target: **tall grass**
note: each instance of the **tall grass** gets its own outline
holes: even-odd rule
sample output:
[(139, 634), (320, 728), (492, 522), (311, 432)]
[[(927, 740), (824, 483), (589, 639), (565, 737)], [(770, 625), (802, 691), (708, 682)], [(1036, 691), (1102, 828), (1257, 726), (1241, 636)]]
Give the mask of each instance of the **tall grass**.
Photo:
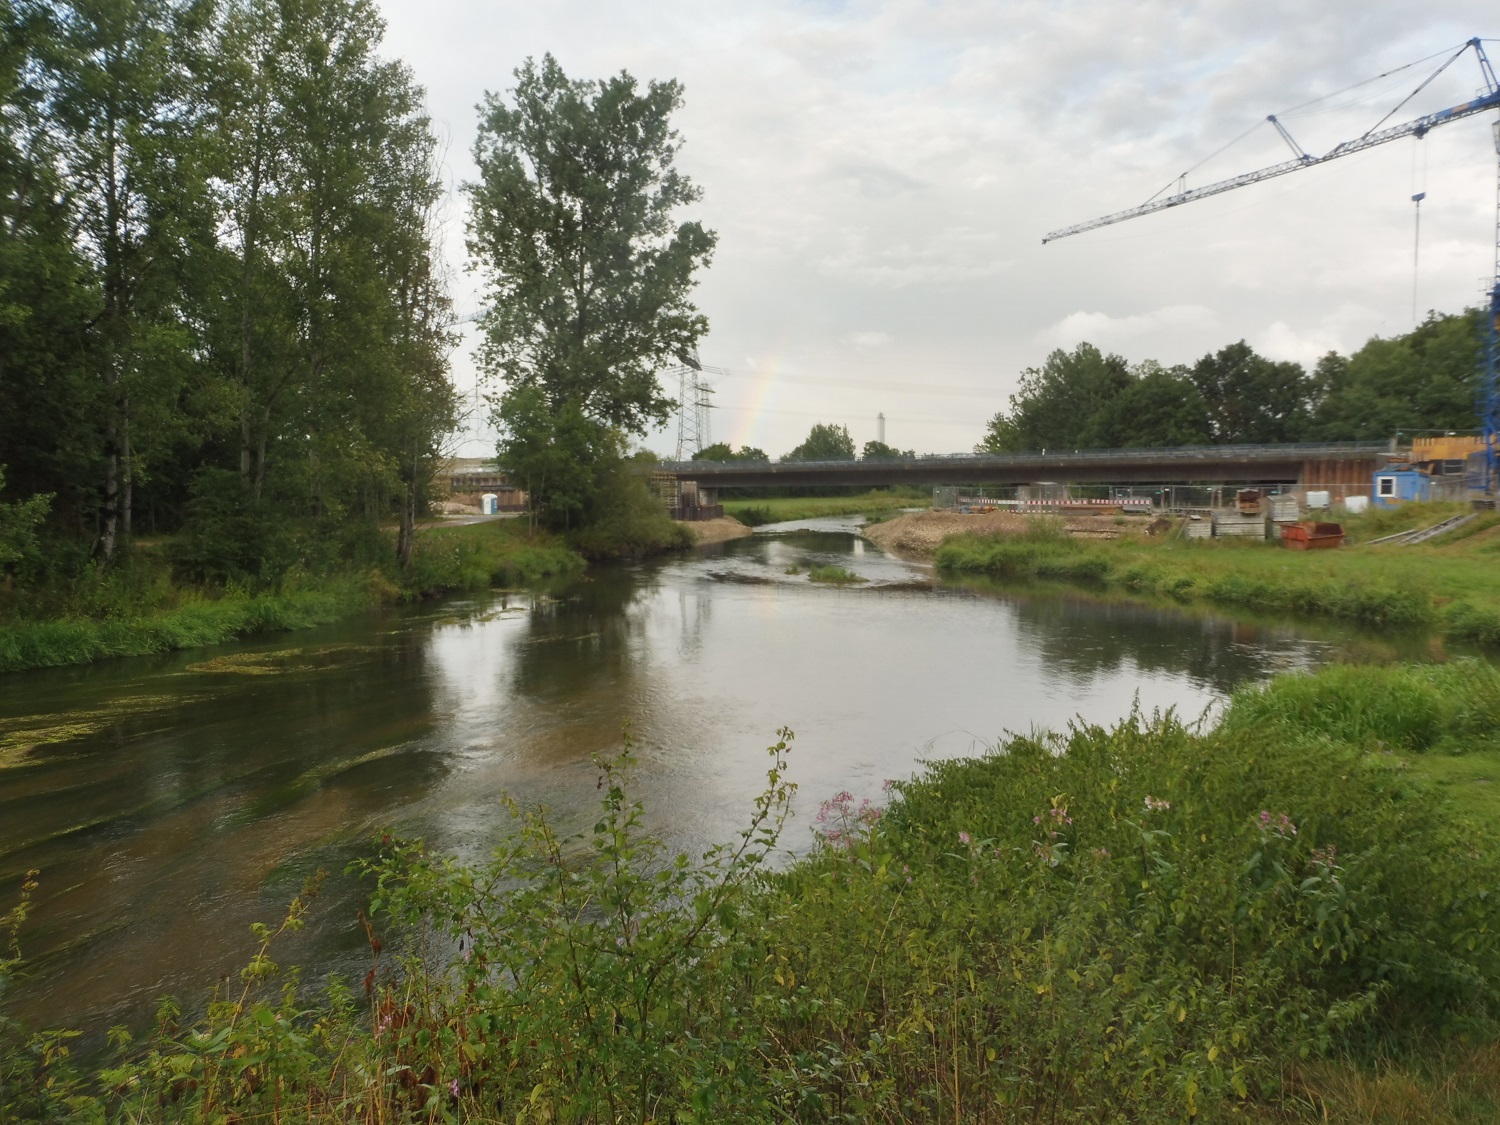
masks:
[(113, 657), (149, 655), (326, 624), (377, 605), (453, 591), (536, 584), (549, 579), (575, 577), (586, 567), (582, 556), (549, 536), (528, 540), (518, 520), (428, 531), (420, 535), (409, 568), (371, 568), (314, 576), (294, 570), (273, 590), (204, 586), (176, 581), (165, 558), (143, 552), (126, 567), (92, 570), (66, 589), (52, 592), (28, 608), (18, 596), (0, 623), (0, 672), (86, 663)]
[(357, 578), (344, 577), (317, 584), (315, 588), (257, 595), (231, 591), (215, 597), (202, 593), (186, 593), (175, 606), (142, 615), (103, 618), (70, 617), (0, 626), (0, 672), (86, 663), (112, 657), (148, 655), (223, 642), (270, 632), (308, 628), (333, 621), (372, 604), (366, 584)]
[[(517, 830), (486, 862), (471, 864), (390, 838), (360, 870), (373, 882), (368, 923), (372, 968), (360, 991), (336, 984), (318, 996), (272, 961), (277, 934), (300, 923), (308, 902), (300, 895), (280, 930), (262, 927), (243, 978), (186, 1027), (175, 1004), (140, 1041), (117, 1034), (118, 1058), (93, 1075), (75, 1069), (48, 1038), (10, 1035), (0, 1059), (0, 1097), (45, 1116), (127, 1121), (935, 1121), (980, 1122), (1357, 1121), (1356, 1103), (1400, 1120), (1487, 1120), (1500, 1110), (1500, 1067), (1480, 1045), (1500, 1034), (1500, 858), (1495, 831), (1463, 820), (1412, 776), (1380, 765), (1372, 748), (1466, 738), (1494, 720), (1496, 678), (1456, 671), (1379, 671), (1356, 706), (1322, 709), (1357, 686), (1359, 669), (1288, 679), (1236, 696), (1219, 728), (1199, 732), (1163, 715), (1010, 738), (981, 758), (932, 764), (877, 805), (840, 792), (822, 805), (812, 850), (785, 867), (771, 864), (790, 797), (787, 731), (771, 749), (767, 784), (739, 837), (700, 856), (673, 856), (643, 828), (643, 809), (630, 795), (631, 756), (599, 762), (600, 816), (582, 838), (561, 838), (543, 813), (515, 810)], [(1378, 698), (1389, 689), (1408, 703), (1434, 694), (1421, 719), (1391, 731)], [(376, 929), (408, 934), (412, 957), (392, 959)]]
[(1492, 562), (1475, 554), (1457, 554), (1413, 548), (1396, 551), (1348, 548), (1335, 552), (1295, 553), (1269, 543), (1150, 543), (1124, 540), (1103, 544), (1083, 542), (1043, 531), (1012, 535), (959, 535), (946, 540), (936, 553), (936, 566), (950, 573), (983, 573), (1004, 579), (1051, 580), (1115, 588), (1126, 592), (1185, 601), (1198, 600), (1254, 612), (1334, 617), (1369, 625), (1431, 628), (1456, 639), (1500, 645), (1500, 582)]
[(1334, 665), (1313, 676), (1286, 676), (1263, 688), (1255, 687), (1240, 690), (1225, 720), (1225, 729), (1263, 732), (1293, 739), (1328, 738), (1365, 748), (1461, 753), (1492, 746), (1500, 733), (1500, 671), (1489, 663), (1469, 660), (1448, 664), (1377, 666)]
[(892, 514), (902, 509), (930, 506), (930, 495), (919, 490), (891, 491), (876, 490), (861, 494), (823, 497), (775, 497), (724, 501), (724, 507), (727, 514), (752, 527), (766, 524), (847, 515), (879, 516)]

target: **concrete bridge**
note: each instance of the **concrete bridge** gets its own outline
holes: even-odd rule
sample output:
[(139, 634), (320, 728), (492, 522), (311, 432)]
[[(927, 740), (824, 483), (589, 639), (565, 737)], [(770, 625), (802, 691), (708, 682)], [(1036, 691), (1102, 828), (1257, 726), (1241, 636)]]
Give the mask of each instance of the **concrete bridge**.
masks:
[(1022, 485), (1038, 483), (1135, 485), (1231, 483), (1327, 489), (1337, 497), (1354, 492), (1368, 493), (1372, 474), (1394, 450), (1389, 441), (1263, 445), (1227, 445), (1150, 449), (1092, 450), (1047, 450), (1010, 454), (953, 454), (894, 459), (820, 462), (679, 462), (662, 464), (656, 471), (679, 481), (695, 481), (699, 489), (840, 486), (859, 489), (892, 485)]

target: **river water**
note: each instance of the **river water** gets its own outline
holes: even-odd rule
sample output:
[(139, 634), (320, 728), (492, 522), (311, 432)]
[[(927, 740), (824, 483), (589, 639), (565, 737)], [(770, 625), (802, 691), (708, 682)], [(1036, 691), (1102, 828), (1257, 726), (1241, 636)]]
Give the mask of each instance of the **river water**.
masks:
[[(778, 726), (795, 730), (790, 772), (800, 788), (785, 845), (805, 848), (817, 804), (839, 790), (879, 800), (884, 779), (910, 776), (923, 759), (971, 755), (1009, 731), (1122, 718), (1135, 705), (1197, 717), (1238, 685), (1388, 644), (1347, 630), (1237, 623), (1210, 614), (1105, 601), (1049, 589), (1020, 591), (941, 583), (927, 566), (883, 555), (845, 519), (775, 527), (689, 558), (596, 570), (573, 586), (547, 594), (496, 593), (392, 612), (248, 644), (4, 677), (0, 691), (0, 913), (11, 905), (25, 870), (41, 870), (33, 917), (21, 936), (30, 971), (11, 996), (12, 1012), (35, 1024), (90, 1028), (143, 1021), (163, 994), (199, 1007), (216, 980), (248, 959), (252, 921), (274, 921), (308, 874), (331, 872), (310, 924), (277, 958), (357, 976), (367, 968), (356, 913), (363, 892), (343, 868), (387, 828), (473, 858), (485, 854), (507, 825), (499, 794), (548, 805), (565, 829), (586, 828), (599, 796), (591, 754), (616, 750), (629, 723), (650, 823), (675, 845), (694, 850), (733, 836), (759, 790)], [(868, 581), (844, 588), (810, 583), (809, 566), (844, 565)]]

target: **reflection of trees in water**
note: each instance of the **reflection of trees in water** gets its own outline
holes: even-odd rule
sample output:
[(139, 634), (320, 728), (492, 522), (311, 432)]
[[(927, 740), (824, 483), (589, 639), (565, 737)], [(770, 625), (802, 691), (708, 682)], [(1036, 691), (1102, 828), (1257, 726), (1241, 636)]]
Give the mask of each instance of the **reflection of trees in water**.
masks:
[(601, 567), (591, 572), (590, 579), (575, 584), (556, 597), (534, 599), (529, 616), (529, 629), (514, 647), (514, 689), (522, 694), (542, 696), (593, 694), (615, 696), (637, 675), (636, 658), (648, 623), (648, 604), (660, 590), (655, 567)]
[(1184, 675), (1199, 685), (1225, 694), (1244, 683), (1294, 668), (1309, 668), (1325, 660), (1331, 645), (1299, 636), (1288, 628), (1238, 622), (1138, 604), (1039, 596), (1015, 598), (1017, 629), (1059, 674), (1084, 682), (1102, 673), (1118, 673), (1128, 662), (1141, 672)]
[(683, 588), (678, 589), (678, 608), (680, 629), (679, 652), (683, 657), (695, 659), (701, 655), (703, 631), (712, 616), (712, 596), (700, 590), (689, 591)]

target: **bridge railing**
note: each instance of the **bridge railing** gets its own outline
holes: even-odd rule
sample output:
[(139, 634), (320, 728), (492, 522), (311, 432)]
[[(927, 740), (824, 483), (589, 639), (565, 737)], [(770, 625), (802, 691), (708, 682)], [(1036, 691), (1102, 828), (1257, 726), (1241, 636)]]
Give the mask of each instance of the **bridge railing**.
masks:
[(1201, 445), (1183, 447), (1067, 450), (1050, 449), (1002, 454), (960, 453), (829, 461), (710, 461), (662, 462), (657, 469), (674, 473), (697, 471), (709, 475), (759, 468), (845, 468), (862, 465), (904, 465), (968, 463), (976, 467), (1027, 464), (1043, 461), (1111, 461), (1258, 460), (1317, 459), (1336, 454), (1351, 459), (1389, 455), (1395, 452), (1388, 441), (1341, 442)]

